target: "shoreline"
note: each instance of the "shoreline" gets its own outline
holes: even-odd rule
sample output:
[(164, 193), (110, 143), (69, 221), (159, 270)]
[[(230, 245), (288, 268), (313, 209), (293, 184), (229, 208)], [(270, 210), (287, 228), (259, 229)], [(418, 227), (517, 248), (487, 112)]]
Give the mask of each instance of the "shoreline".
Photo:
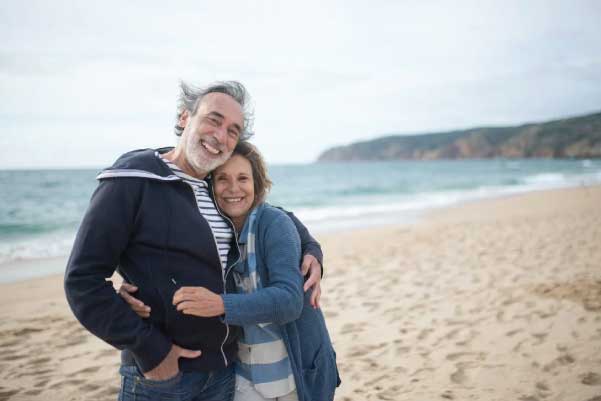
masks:
[[(391, 216), (390, 212), (376, 213), (352, 217), (347, 220), (333, 219), (327, 222), (308, 224), (310, 231), (318, 238), (325, 238), (350, 232), (412, 226), (426, 223), (435, 216), (441, 216), (447, 211), (453, 211), (459, 208), (507, 199), (518, 198), (532, 194), (547, 193), (551, 194), (556, 191), (570, 191), (575, 190), (601, 188), (601, 184), (583, 184), (577, 187), (571, 187), (531, 190), (524, 192), (498, 194), (494, 196), (477, 199), (466, 199), (441, 206), (431, 207), (421, 210), (407, 211)], [(30, 259), (21, 259), (0, 263), (0, 285), (63, 274), (68, 258), (68, 254), (64, 255)]]
[[(336, 401), (372, 400), (463, 399), (550, 401), (598, 401), (601, 390), (601, 186), (535, 192), (456, 205), (424, 214), (415, 224), (349, 230), (333, 234), (317, 234), (325, 252), (322, 306), (336, 351), (343, 384), (337, 392)], [(3, 356), (0, 366), (0, 400), (115, 400), (119, 385), (119, 352), (90, 334), (74, 318), (64, 298), (61, 273), (51, 276), (0, 284), (0, 347)]]

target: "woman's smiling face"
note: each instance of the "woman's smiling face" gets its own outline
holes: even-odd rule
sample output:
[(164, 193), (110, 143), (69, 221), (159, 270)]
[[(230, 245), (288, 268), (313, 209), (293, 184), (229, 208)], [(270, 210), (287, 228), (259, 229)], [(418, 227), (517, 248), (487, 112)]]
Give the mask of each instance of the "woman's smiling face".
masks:
[(246, 217), (253, 206), (254, 200), (254, 183), (251, 164), (247, 159), (235, 153), (229, 160), (219, 167), (215, 169), (213, 173), (214, 181), (214, 188), (216, 201), (221, 210), (231, 218), (238, 231), (242, 229)]

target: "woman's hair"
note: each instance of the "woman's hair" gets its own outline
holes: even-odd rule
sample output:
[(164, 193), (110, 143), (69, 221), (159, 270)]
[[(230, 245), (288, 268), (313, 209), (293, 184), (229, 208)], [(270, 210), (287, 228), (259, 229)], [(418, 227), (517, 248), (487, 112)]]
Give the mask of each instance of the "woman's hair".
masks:
[(240, 141), (238, 143), (233, 151), (232, 156), (239, 155), (243, 157), (249, 161), (251, 166), (254, 184), (255, 200), (254, 198), (253, 206), (264, 202), (267, 195), (272, 185), (272, 181), (268, 178), (266, 164), (262, 156), (255, 146), (247, 141)]

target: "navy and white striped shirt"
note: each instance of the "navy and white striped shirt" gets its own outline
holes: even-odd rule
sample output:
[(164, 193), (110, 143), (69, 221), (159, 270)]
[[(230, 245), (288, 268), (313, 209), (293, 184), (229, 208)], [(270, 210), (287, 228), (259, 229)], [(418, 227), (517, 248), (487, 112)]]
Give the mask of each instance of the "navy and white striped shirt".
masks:
[(190, 185), (193, 190), (198, 207), (201, 214), (207, 221), (212, 231), (218, 249), (220, 260), (224, 270), (227, 264), (227, 258), (231, 245), (233, 234), (232, 230), (227, 222), (219, 213), (209, 195), (208, 186), (207, 182), (193, 177), (185, 173), (176, 165), (157, 152), (156, 155), (183, 181)]

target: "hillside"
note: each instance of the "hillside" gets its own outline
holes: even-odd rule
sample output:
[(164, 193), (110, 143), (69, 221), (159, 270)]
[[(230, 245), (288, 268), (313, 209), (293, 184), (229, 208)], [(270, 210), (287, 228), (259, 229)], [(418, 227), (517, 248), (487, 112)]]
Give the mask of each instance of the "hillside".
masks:
[(526, 124), (512, 127), (484, 127), (456, 131), (405, 136), (400, 135), (386, 136), (371, 140), (331, 148), (323, 152), (318, 158), (318, 162), (337, 161), (383, 160), (417, 160), (487, 158), (601, 158), (601, 112), (593, 114), (541, 123)]

